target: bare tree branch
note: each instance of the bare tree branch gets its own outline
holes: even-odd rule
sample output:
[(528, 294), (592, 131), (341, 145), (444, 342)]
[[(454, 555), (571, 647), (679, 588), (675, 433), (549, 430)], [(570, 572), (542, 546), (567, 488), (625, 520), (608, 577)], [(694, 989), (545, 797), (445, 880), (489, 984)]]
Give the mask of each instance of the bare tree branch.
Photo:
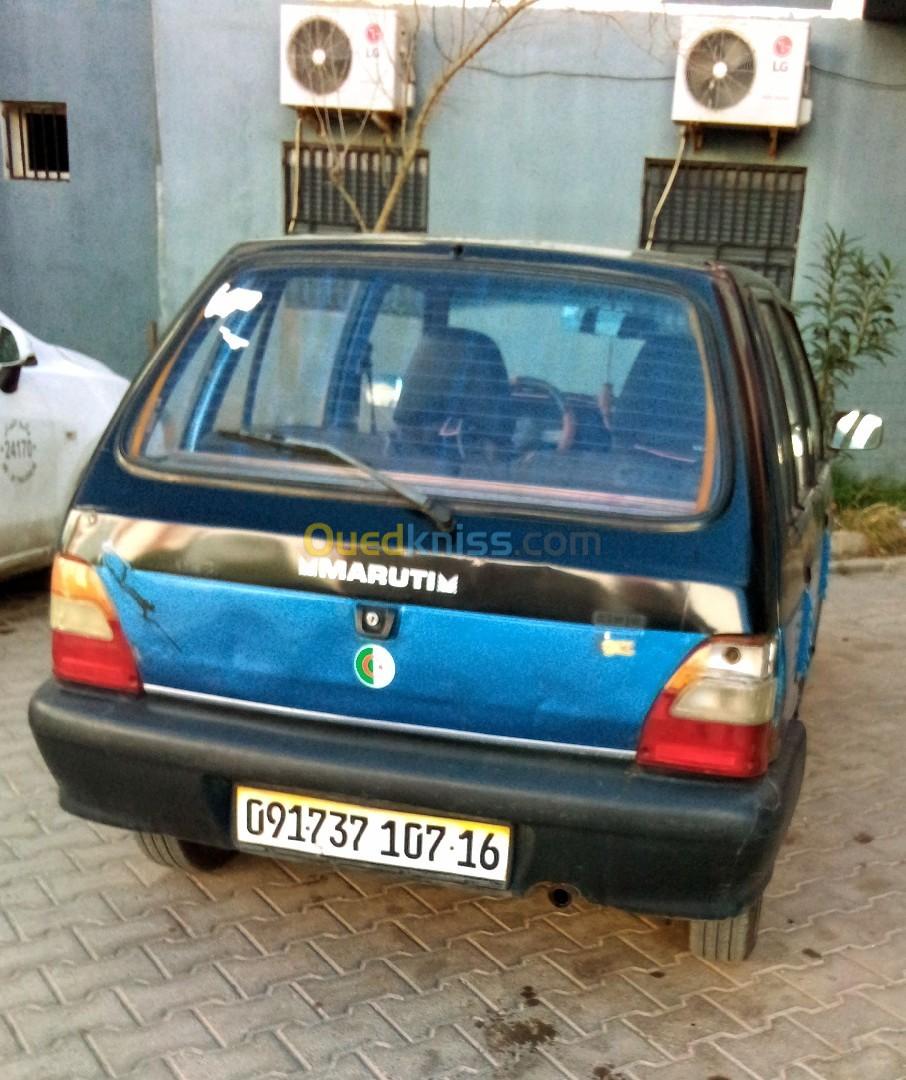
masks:
[[(437, 39), (436, 10), (432, 10), (432, 31), (438, 53), (445, 62), (444, 69), (430, 86), (424, 101), (413, 120), (403, 111), (394, 143), (401, 153), (397, 160), (397, 168), (373, 228), (374, 233), (386, 231), (421, 148), (425, 130), (439, 102), (450, 83), (488, 44), (496, 38), (524, 11), (535, 4), (538, 0), (517, 0), (508, 7), (500, 0), (489, 0), (469, 39), (466, 28), (466, 0), (461, 0), (457, 55), (447, 55)], [(320, 138), (327, 152), (328, 178), (348, 207), (358, 229), (364, 232), (369, 230), (363, 211), (346, 185), (344, 173), (346, 158), (356, 141), (361, 139), (369, 122), (383, 119), (372, 111), (364, 111), (355, 133), (347, 132), (343, 111), (337, 106), (335, 119), (329, 106), (313, 106), (313, 113)], [(415, 51), (421, 23), (419, 0), (410, 0), (415, 16), (407, 51), (404, 57), (406, 91), (414, 80)], [(294, 181), (292, 221), (295, 225), (298, 203), (299, 172), (297, 159)], [(389, 130), (380, 124), (385, 133), (385, 146), (390, 144)], [(297, 126), (297, 158), (300, 130)]]
[(518, 0), (510, 8), (498, 7), (503, 15), (494, 25), (474, 37), (435, 80), (431, 86), (413, 124), (412, 130), (405, 142), (397, 170), (381, 211), (375, 223), (373, 231), (378, 233), (386, 230), (422, 143), (423, 136), (433, 112), (450, 83), (460, 71), (464, 68), (520, 14), (535, 4), (538, 0)]
[[(414, 68), (416, 46), (421, 24), (421, 11), (419, 0), (413, 0), (414, 20), (410, 35), (405, 61), (405, 92), (407, 96), (410, 88), (414, 86), (415, 77)], [(404, 144), (408, 130), (408, 109), (404, 106), (400, 121), (400, 141)]]
[(340, 160), (331, 160), (329, 175), (331, 182), (349, 207), (352, 214), (360, 231), (367, 232), (368, 226), (354, 198), (345, 185), (342, 174), (347, 151), (343, 150)]

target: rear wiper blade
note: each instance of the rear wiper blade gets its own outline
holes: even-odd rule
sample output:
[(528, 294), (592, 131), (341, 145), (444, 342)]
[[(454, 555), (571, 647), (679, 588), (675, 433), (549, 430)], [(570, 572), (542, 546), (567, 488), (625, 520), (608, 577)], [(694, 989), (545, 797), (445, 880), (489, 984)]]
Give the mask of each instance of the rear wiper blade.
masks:
[(345, 450), (330, 443), (315, 440), (286, 438), (278, 434), (269, 432), (255, 433), (244, 430), (219, 430), (215, 433), (223, 438), (252, 445), (279, 450), (298, 456), (318, 455), (340, 461), (365, 474), (379, 485), (401, 497), (406, 503), (429, 518), (440, 531), (449, 532), (453, 526), (453, 513), (447, 505), (398, 481), (388, 474)]

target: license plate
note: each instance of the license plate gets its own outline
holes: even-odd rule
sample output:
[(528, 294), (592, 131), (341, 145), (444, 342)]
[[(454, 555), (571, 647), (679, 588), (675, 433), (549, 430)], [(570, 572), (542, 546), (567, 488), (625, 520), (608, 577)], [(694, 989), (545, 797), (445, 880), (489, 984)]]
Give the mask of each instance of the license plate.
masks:
[(304, 795), (239, 786), (235, 790), (235, 822), (237, 839), (241, 844), (380, 865), (401, 867), (504, 884), (508, 877), (511, 834), (510, 826), (359, 806)]

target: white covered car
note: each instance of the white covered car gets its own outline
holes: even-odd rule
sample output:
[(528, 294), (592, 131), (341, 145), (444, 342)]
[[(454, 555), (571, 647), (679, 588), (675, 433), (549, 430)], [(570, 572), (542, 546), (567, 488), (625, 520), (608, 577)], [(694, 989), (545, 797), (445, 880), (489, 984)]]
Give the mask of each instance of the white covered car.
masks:
[(72, 350), (42, 342), (0, 312), (0, 578), (49, 563), (71, 495), (81, 473), (129, 383), (100, 362)]

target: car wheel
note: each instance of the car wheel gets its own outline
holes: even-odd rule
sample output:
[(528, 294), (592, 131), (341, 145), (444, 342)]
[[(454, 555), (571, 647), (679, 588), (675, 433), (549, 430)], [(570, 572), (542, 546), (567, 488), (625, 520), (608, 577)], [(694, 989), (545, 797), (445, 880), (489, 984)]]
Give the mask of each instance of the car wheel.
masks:
[(760, 921), (762, 900), (760, 896), (755, 903), (737, 916), (721, 920), (692, 920), (689, 927), (689, 947), (694, 956), (707, 960), (721, 962), (740, 962), (749, 957), (755, 947)]
[(183, 870), (209, 872), (218, 869), (233, 857), (234, 852), (187, 841), (164, 834), (138, 831), (135, 835), (138, 846), (144, 855), (159, 865)]

